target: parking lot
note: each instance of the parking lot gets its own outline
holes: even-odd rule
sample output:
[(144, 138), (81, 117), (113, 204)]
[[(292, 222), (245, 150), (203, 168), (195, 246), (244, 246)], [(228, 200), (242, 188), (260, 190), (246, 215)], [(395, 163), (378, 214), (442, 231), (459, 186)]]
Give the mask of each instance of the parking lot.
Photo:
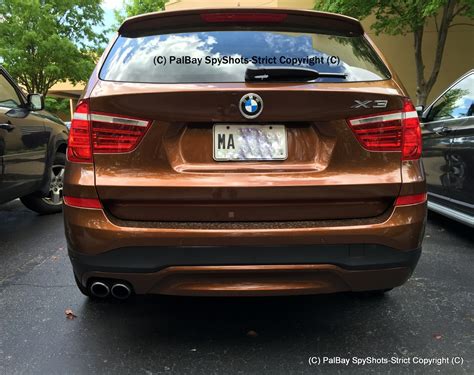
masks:
[[(75, 373), (128, 373), (141, 374), (170, 373), (338, 373), (350, 370), (354, 373), (378, 372), (403, 373), (474, 373), (474, 273), (472, 268), (474, 256), (474, 237), (471, 229), (436, 215), (430, 215), (421, 260), (413, 276), (406, 285), (391, 292), (386, 297), (369, 299), (347, 294), (282, 298), (180, 298), (160, 296), (135, 299), (125, 303), (91, 302), (76, 289), (67, 255), (61, 215), (40, 216), (28, 210), (18, 200), (0, 206), (0, 373), (40, 373), (44, 374)], [(463, 365), (382, 364), (362, 365), (309, 365), (309, 357), (406, 358), (463, 358)], [(76, 318), (67, 319), (65, 309), (71, 309)]]

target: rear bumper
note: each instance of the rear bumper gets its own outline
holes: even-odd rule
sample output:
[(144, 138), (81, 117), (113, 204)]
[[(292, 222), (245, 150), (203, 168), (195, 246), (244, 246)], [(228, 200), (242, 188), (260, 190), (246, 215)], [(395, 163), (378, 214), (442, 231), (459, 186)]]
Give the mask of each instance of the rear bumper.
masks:
[(92, 272), (115, 273), (155, 273), (170, 267), (209, 266), (247, 266), (264, 265), (269, 266), (329, 264), (348, 270), (365, 270), (384, 269), (404, 267), (414, 269), (421, 254), (421, 248), (409, 251), (401, 251), (384, 246), (376, 245), (319, 245), (315, 246), (243, 247), (135, 247), (117, 249), (93, 256), (81, 254), (69, 249), (69, 255), (75, 270), (81, 275)]
[(309, 265), (304, 265), (206, 266), (184, 266), (168, 267), (160, 271), (152, 273), (122, 273), (100, 272), (93, 271), (83, 274), (81, 281), (84, 286), (88, 285), (88, 280), (100, 279), (125, 281), (130, 284), (136, 294), (158, 294), (192, 296), (262, 296), (285, 295), (321, 294), (351, 291), (364, 291), (388, 289), (402, 285), (412, 275), (412, 269), (408, 267), (366, 270), (348, 270), (337, 266), (325, 264)]
[(110, 221), (102, 210), (65, 207), (65, 226), (70, 258), (77, 278), (85, 287), (94, 279), (115, 279), (129, 282), (137, 294), (201, 295), (206, 296), (235, 295), (241, 296), (309, 294), (372, 290), (392, 288), (403, 284), (411, 275), (420, 255), (426, 217), (426, 203), (408, 206), (396, 207), (383, 221), (364, 224), (285, 227), (278, 225), (268, 228), (258, 226), (254, 228), (225, 226), (221, 228), (192, 226), (188, 227), (149, 227), (120, 226)]
[(85, 255), (94, 256), (121, 248), (149, 247), (153, 248), (180, 247), (261, 247), (339, 245), (372, 244), (391, 248), (401, 251), (406, 251), (420, 248), (423, 237), (427, 210), (426, 203), (395, 207), (390, 213), (380, 218), (356, 220), (333, 220), (314, 222), (222, 223), (157, 223), (135, 222), (124, 225), (111, 221), (102, 209), (88, 209), (64, 206), (65, 231), (68, 247), (74, 252)]
[(421, 249), (404, 252), (377, 245), (341, 245), (337, 246), (254, 248), (247, 247), (219, 248), (121, 248), (96, 256), (84, 256), (69, 250), (70, 259), (77, 277), (85, 287), (94, 279), (111, 279), (129, 282), (136, 294), (156, 294), (210, 296), (243, 296), (311, 294), (387, 289), (401, 285), (409, 278), (419, 259)]

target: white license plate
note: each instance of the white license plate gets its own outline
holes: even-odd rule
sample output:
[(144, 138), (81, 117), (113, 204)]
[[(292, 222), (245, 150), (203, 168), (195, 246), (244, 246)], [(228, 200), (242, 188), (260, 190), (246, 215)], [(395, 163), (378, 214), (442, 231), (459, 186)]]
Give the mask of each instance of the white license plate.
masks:
[(286, 130), (284, 125), (269, 125), (227, 124), (216, 124), (213, 128), (213, 158), (217, 161), (235, 161), (258, 160), (287, 160), (287, 143)]

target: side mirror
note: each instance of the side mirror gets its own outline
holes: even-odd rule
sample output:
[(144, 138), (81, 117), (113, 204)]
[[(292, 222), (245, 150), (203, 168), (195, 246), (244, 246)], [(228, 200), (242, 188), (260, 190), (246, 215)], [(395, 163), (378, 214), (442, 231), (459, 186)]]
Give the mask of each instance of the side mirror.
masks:
[(27, 98), (29, 108), (34, 111), (39, 111), (43, 109), (44, 109), (44, 98), (42, 94), (38, 94), (36, 93), (34, 94), (29, 94)]
[(423, 111), (424, 113), (425, 106), (421, 105), (420, 106), (416, 106), (415, 108), (417, 113), (419, 117), (422, 117)]

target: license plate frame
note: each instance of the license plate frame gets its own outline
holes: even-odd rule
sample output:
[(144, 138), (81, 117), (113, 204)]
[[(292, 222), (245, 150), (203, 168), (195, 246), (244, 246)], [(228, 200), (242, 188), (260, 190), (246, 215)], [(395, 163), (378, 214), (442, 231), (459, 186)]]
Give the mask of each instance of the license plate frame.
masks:
[[(221, 124), (213, 124), (212, 134), (213, 140), (213, 160), (220, 162), (224, 162), (267, 161), (265, 162), (278, 161), (285, 161), (288, 157), (288, 147), (286, 126), (281, 124)], [(234, 145), (233, 149), (227, 146), (231, 146)], [(220, 148), (223, 144), (225, 148)], [(230, 137), (231, 133), (234, 136)]]

